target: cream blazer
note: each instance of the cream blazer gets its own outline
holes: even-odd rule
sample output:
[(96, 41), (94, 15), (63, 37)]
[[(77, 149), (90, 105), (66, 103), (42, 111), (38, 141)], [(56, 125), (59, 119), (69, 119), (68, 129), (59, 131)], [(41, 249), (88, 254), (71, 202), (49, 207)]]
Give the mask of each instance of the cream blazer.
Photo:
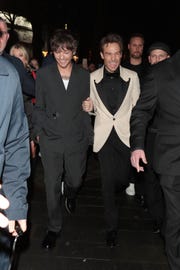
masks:
[(104, 66), (98, 69), (91, 73), (90, 82), (90, 96), (93, 101), (95, 115), (94, 130), (94, 136), (93, 151), (98, 152), (102, 147), (105, 143), (109, 136), (113, 127), (114, 127), (120, 139), (125, 145), (130, 146), (129, 142), (130, 132), (130, 118), (132, 109), (135, 105), (139, 97), (140, 91), (140, 86), (139, 79), (137, 73), (129, 69), (120, 66), (120, 75), (123, 80), (126, 81), (130, 80), (129, 86), (126, 94), (124, 99), (115, 115), (111, 114), (103, 103), (97, 91), (95, 83), (99, 83), (103, 78), (103, 74)]

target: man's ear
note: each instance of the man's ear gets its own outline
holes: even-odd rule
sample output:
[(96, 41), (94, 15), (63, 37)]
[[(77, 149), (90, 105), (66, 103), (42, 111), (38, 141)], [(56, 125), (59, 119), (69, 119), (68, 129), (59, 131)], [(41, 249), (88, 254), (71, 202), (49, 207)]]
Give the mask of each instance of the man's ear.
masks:
[(102, 52), (100, 52), (101, 59), (105, 60), (104, 59), (104, 56)]
[(8, 41), (10, 35), (9, 34), (8, 32), (6, 35), (6, 40)]

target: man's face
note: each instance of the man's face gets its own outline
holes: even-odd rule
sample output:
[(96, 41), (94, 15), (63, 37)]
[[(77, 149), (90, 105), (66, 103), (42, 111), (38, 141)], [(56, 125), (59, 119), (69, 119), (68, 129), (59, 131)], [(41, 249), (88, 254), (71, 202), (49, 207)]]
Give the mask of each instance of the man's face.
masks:
[(151, 65), (155, 64), (166, 59), (170, 57), (170, 56), (166, 51), (159, 49), (155, 49), (151, 51), (148, 57), (148, 60)]
[(8, 31), (7, 26), (3, 21), (0, 21), (0, 54), (2, 54), (7, 44), (8, 38), (9, 40), (9, 35)]
[(71, 62), (73, 57), (73, 51), (68, 49), (65, 47), (66, 48), (59, 47), (58, 50), (53, 52), (54, 54), (55, 60), (56, 60), (59, 67), (65, 69), (63, 68), (67, 68), (70, 64), (71, 66)]
[(137, 59), (141, 58), (143, 54), (144, 44), (144, 40), (142, 38), (138, 37), (133, 37), (132, 39), (131, 37), (130, 44), (129, 42), (128, 46), (130, 57)]
[(114, 42), (114, 43), (105, 44), (104, 49), (103, 47), (103, 52), (100, 53), (101, 57), (104, 61), (104, 64), (106, 68), (109, 72), (114, 72), (119, 66), (121, 62), (122, 54), (121, 48), (120, 48), (119, 44)]

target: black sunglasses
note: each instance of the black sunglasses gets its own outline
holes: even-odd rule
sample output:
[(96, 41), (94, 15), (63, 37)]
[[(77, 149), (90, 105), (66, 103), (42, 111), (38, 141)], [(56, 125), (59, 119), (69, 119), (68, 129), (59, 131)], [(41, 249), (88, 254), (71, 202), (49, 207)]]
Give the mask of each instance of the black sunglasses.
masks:
[(0, 29), (0, 37), (4, 36), (2, 35), (9, 33), (6, 31), (1, 31)]

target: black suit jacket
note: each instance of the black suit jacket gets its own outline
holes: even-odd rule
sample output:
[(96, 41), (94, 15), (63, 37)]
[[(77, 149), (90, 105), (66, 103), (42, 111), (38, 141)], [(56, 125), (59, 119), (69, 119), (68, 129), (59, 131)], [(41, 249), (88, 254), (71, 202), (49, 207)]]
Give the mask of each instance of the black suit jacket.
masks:
[(90, 94), (90, 75), (88, 71), (73, 63), (72, 71), (67, 90), (65, 88), (62, 79), (58, 70), (56, 62), (53, 63), (41, 68), (37, 71), (36, 86), (36, 103), (33, 115), (33, 121), (35, 128), (36, 135), (40, 135), (40, 140), (44, 140), (52, 147), (57, 148), (61, 151), (67, 150), (71, 151), (76, 150), (85, 149), (92, 139), (92, 128), (90, 115), (82, 110), (82, 103)]
[(130, 123), (131, 127), (131, 134), (130, 138), (131, 150), (140, 149), (144, 149), (144, 141), (146, 134), (146, 130), (149, 121), (156, 111), (157, 117), (157, 133), (154, 152), (154, 167), (157, 173), (169, 175), (180, 175), (180, 50), (170, 58), (154, 66), (148, 74), (143, 83), (140, 97), (132, 112)]

